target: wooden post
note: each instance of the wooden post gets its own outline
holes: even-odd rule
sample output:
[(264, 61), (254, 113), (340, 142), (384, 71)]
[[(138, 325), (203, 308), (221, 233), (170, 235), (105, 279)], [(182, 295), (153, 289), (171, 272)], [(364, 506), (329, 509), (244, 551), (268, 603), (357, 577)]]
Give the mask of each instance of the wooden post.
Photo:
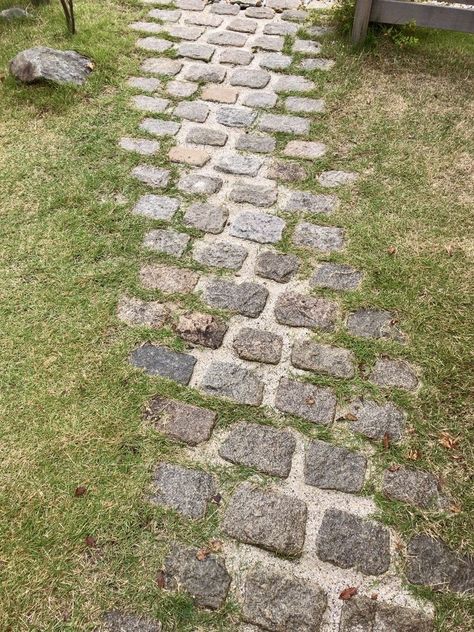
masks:
[(354, 17), (352, 32), (352, 43), (357, 44), (365, 39), (367, 32), (368, 26), (373, 0), (357, 0)]

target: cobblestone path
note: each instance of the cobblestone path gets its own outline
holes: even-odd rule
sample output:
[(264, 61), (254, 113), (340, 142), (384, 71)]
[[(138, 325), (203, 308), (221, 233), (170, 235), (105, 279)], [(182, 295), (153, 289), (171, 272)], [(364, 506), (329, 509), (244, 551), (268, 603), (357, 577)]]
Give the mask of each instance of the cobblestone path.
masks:
[[(143, 162), (130, 173), (148, 188), (131, 212), (162, 223), (145, 234), (142, 248), (169, 256), (140, 268), (141, 286), (166, 298), (150, 302), (123, 296), (118, 308), (119, 318), (132, 326), (171, 327), (186, 344), (187, 352), (177, 352), (153, 342), (131, 350), (129, 362), (149, 375), (164, 377), (213, 397), (255, 407), (265, 406), (279, 427), (253, 422), (251, 413), (222, 432), (216, 412), (158, 395), (146, 404), (146, 420), (174, 441), (187, 445), (193, 468), (170, 462), (158, 463), (152, 477), (148, 501), (171, 509), (191, 520), (200, 520), (211, 510), (219, 515), (223, 546), (204, 551), (187, 547), (172, 539), (163, 570), (167, 589), (191, 593), (198, 607), (219, 609), (230, 596), (241, 605), (242, 630), (349, 632), (423, 632), (433, 629), (432, 607), (413, 598), (405, 584), (446, 585), (459, 592), (472, 587), (472, 562), (458, 557), (441, 543), (422, 534), (407, 542), (374, 519), (375, 503), (360, 491), (369, 481), (386, 498), (420, 507), (441, 509), (449, 504), (431, 473), (394, 466), (375, 479), (370, 460), (376, 445), (404, 440), (406, 413), (390, 400), (394, 388), (415, 396), (422, 377), (416, 367), (394, 355), (378, 357), (372, 366), (360, 366), (351, 350), (325, 342), (325, 334), (344, 330), (349, 336), (409, 344), (393, 313), (369, 308), (343, 313), (338, 297), (359, 288), (365, 272), (331, 259), (331, 253), (344, 253), (347, 240), (345, 227), (331, 224), (331, 214), (338, 206), (338, 188), (352, 186), (359, 174), (336, 171), (322, 171), (312, 192), (298, 184), (307, 177), (306, 165), (327, 153), (324, 140), (308, 141), (310, 127), (326, 106), (305, 71), (331, 72), (334, 61), (320, 57), (320, 42), (326, 29), (304, 25), (308, 15), (297, 0), (268, 0), (264, 6), (177, 0), (173, 9), (158, 0), (146, 0), (148, 19), (130, 24), (144, 53), (140, 76), (130, 78), (131, 106), (145, 112), (136, 137), (119, 139), (122, 150), (143, 154)], [(284, 425), (289, 416), (364, 437), (363, 449), (354, 450), (328, 441), (314, 440)], [(338, 400), (333, 387), (316, 385), (309, 379), (317, 374), (343, 381), (356, 377), (376, 386), (385, 397)], [(222, 495), (214, 466), (244, 466), (256, 472), (226, 495)], [(112, 630), (159, 630), (161, 624), (112, 611), (105, 619)], [(202, 311), (179, 309), (171, 298), (193, 294), (202, 301)], [(284, 240), (310, 254), (311, 270), (295, 254), (285, 254)], [(150, 156), (168, 155), (167, 167), (152, 166)], [(346, 600), (339, 595), (347, 587), (357, 587), (358, 595)], [(279, 133), (287, 134), (284, 145), (277, 152)]]

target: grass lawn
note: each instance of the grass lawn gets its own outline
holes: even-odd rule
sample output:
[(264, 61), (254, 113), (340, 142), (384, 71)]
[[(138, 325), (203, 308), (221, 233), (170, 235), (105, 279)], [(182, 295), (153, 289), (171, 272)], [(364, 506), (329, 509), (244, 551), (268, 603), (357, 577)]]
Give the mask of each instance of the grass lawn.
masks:
[[(0, 329), (1, 422), (0, 431), (0, 630), (93, 630), (103, 611), (114, 607), (148, 613), (164, 621), (167, 631), (233, 630), (238, 624), (237, 607), (231, 601), (222, 612), (198, 612), (187, 597), (160, 590), (156, 579), (171, 536), (199, 546), (218, 534), (216, 510), (197, 525), (148, 505), (142, 500), (151, 467), (162, 457), (184, 462), (184, 451), (142, 424), (141, 409), (156, 390), (219, 410), (221, 426), (242, 418), (246, 409), (199, 396), (187, 389), (146, 377), (129, 367), (125, 358), (135, 344), (152, 337), (180, 347), (171, 330), (128, 329), (114, 317), (118, 297), (125, 293), (152, 297), (137, 286), (139, 264), (155, 258), (141, 251), (141, 240), (149, 221), (131, 215), (129, 207), (143, 189), (128, 176), (138, 158), (117, 151), (117, 138), (135, 134), (142, 115), (130, 109), (123, 79), (138, 72), (138, 58), (127, 24), (147, 11), (136, 1), (84, 0), (76, 5), (78, 35), (68, 37), (58, 1), (37, 11), (35, 20), (0, 26)], [(411, 342), (400, 350), (396, 343), (361, 342), (342, 334), (325, 337), (352, 348), (361, 362), (393, 349), (422, 368), (423, 387), (416, 399), (399, 393), (395, 399), (409, 411), (409, 433), (402, 445), (378, 450), (375, 462), (380, 470), (392, 461), (424, 468), (439, 476), (452, 499), (452, 512), (434, 515), (377, 498), (382, 519), (402, 532), (404, 538), (422, 530), (440, 537), (457, 550), (473, 551), (473, 472), (472, 363), (473, 184), (472, 88), (474, 37), (420, 30), (418, 45), (402, 50), (382, 36), (373, 49), (354, 51), (340, 39), (324, 43), (324, 55), (338, 60), (331, 73), (310, 73), (328, 109), (313, 127), (313, 139), (326, 141), (331, 151), (312, 169), (337, 168), (361, 172), (361, 178), (330, 222), (345, 227), (350, 241), (343, 260), (367, 272), (361, 290), (342, 299), (345, 308), (366, 305), (394, 310)], [(7, 63), (18, 51), (33, 45), (73, 48), (93, 58), (97, 69), (81, 89), (18, 85), (8, 76)], [(472, 600), (422, 590), (437, 606), (439, 631), (474, 630)], [(367, 384), (355, 380), (339, 388), (339, 396), (367, 391)], [(238, 469), (221, 474), (224, 487), (247, 474)], [(295, 425), (310, 436), (319, 431), (295, 421)], [(77, 486), (87, 487), (84, 496), (74, 496)], [(316, 189), (311, 175), (305, 186)]]

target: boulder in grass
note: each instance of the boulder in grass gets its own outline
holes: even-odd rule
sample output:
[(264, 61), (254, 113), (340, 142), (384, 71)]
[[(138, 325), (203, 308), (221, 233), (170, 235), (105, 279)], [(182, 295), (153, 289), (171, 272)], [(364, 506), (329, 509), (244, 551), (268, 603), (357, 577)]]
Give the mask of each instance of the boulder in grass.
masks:
[(91, 60), (74, 51), (62, 51), (44, 47), (34, 47), (18, 53), (10, 63), (10, 72), (17, 80), (27, 83), (31, 83), (39, 81), (50, 81), (62, 84), (72, 84), (79, 85), (83, 84), (93, 68), (93, 64)]
[(20, 19), (31, 18), (32, 16), (24, 9), (20, 7), (11, 7), (0, 12), (0, 20), (9, 21)]

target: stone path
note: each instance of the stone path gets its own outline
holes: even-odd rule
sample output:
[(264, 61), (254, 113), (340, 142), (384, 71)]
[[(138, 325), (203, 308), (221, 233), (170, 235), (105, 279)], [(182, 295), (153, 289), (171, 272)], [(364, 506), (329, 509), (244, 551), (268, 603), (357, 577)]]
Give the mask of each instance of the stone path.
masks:
[[(244, 466), (273, 479), (253, 475), (218, 504), (223, 550), (204, 552), (173, 541), (163, 567), (167, 590), (183, 590), (192, 595), (198, 607), (218, 609), (230, 595), (241, 604), (242, 630), (307, 631), (432, 631), (432, 606), (414, 600), (403, 583), (443, 586), (459, 591), (473, 589), (473, 564), (424, 534), (408, 542), (372, 518), (375, 502), (360, 493), (369, 480), (387, 498), (426, 509), (446, 509), (449, 503), (432, 474), (393, 465), (378, 481), (370, 464), (375, 442), (404, 440), (406, 413), (390, 400), (394, 388), (415, 396), (421, 379), (418, 369), (396, 355), (378, 357), (372, 366), (359, 366), (353, 351), (325, 342), (325, 332), (344, 331), (352, 337), (392, 342), (390, 349), (409, 343), (394, 313), (368, 307), (344, 314), (338, 296), (356, 290), (364, 280), (363, 270), (331, 261), (331, 253), (343, 253), (347, 242), (346, 227), (331, 224), (331, 215), (338, 205), (337, 188), (351, 186), (359, 175), (333, 170), (320, 172), (314, 192), (301, 187), (307, 176), (306, 165), (329, 152), (323, 140), (308, 141), (311, 126), (326, 106), (305, 70), (331, 71), (334, 61), (319, 57), (324, 27), (303, 27), (308, 15), (297, 0), (267, 0), (264, 7), (198, 0), (176, 0), (174, 9), (162, 0), (142, 0), (147, 6), (148, 17), (131, 25), (144, 56), (140, 75), (129, 79), (130, 106), (145, 113), (136, 137), (119, 139), (120, 148), (144, 156), (130, 175), (144, 184), (144, 192), (131, 212), (162, 223), (144, 234), (143, 249), (157, 254), (156, 262), (142, 265), (139, 278), (144, 290), (159, 291), (159, 302), (122, 297), (117, 316), (130, 326), (169, 327), (187, 343), (185, 353), (150, 342), (130, 351), (129, 363), (150, 375), (169, 379), (210, 396), (256, 407), (265, 406), (282, 427), (254, 423), (251, 413), (226, 431), (219, 430), (217, 413), (157, 395), (146, 406), (145, 420), (173, 440), (186, 445), (193, 468), (166, 462), (158, 463), (152, 476), (149, 501), (177, 512), (189, 520), (201, 520), (220, 497), (220, 482), (211, 467)], [(355, 433), (367, 440), (360, 451), (308, 437), (284, 425), (289, 416)], [(316, 386), (310, 379), (317, 374), (341, 381), (357, 377), (381, 389), (382, 399), (337, 400), (333, 386)], [(159, 623), (115, 612), (107, 614), (107, 630), (160, 629)], [(301, 275), (302, 259), (281, 249), (282, 238), (312, 255), (313, 269)], [(193, 294), (202, 301), (202, 311), (178, 309), (176, 297)], [(357, 587), (358, 595), (347, 601), (338, 597), (346, 587)], [(155, 167), (153, 156), (167, 156), (166, 166)], [(294, 63), (292, 53), (304, 55)]]

